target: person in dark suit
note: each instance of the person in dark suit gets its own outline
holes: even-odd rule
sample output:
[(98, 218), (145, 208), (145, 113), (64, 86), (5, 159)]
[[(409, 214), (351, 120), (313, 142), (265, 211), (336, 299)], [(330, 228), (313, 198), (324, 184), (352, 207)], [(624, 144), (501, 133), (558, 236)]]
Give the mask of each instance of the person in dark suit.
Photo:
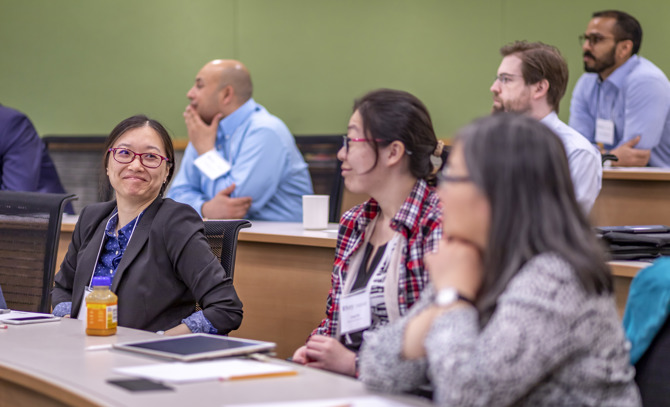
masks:
[[(84, 319), (86, 314), (84, 299), (93, 276), (108, 276), (112, 278), (112, 291), (118, 295), (118, 326), (155, 331), (165, 331), (166, 336), (197, 332), (224, 334), (239, 327), (242, 317), (242, 305), (236, 293), (230, 277), (210, 250), (204, 231), (202, 219), (192, 207), (161, 197), (174, 172), (174, 149), (168, 133), (160, 123), (140, 115), (128, 118), (116, 126), (107, 139), (104, 167), (117, 200), (90, 205), (83, 210), (76, 225), (71, 244), (55, 280), (55, 287), (52, 294), (55, 315)], [(196, 301), (202, 309), (196, 312)]]
[(16, 110), (0, 105), (0, 190), (27, 191), (36, 192), (65, 193), (54, 165), (46, 149), (29, 118), (24, 114)]

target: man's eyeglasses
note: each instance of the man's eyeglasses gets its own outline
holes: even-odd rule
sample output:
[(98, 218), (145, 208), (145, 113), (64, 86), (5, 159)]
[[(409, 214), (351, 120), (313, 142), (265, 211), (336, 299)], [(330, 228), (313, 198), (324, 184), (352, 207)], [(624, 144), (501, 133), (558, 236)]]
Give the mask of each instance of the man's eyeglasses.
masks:
[(114, 160), (123, 164), (128, 164), (134, 161), (134, 159), (138, 156), (141, 164), (148, 168), (156, 168), (160, 166), (163, 161), (169, 162), (170, 160), (167, 158), (155, 153), (138, 153), (126, 148), (111, 148), (107, 151), (112, 153)]
[(582, 44), (586, 41), (588, 41), (591, 46), (594, 46), (599, 43), (607, 39), (612, 39), (616, 41), (614, 42), (618, 42), (615, 37), (608, 37), (597, 34), (585, 35), (587, 34), (583, 34), (579, 36), (579, 40), (580, 44)]
[(498, 75), (495, 77), (495, 81), (499, 81), (502, 85), (506, 85), (512, 82), (513, 78), (517, 77), (521, 78), (522, 76), (523, 75), (505, 74), (500, 74), (502, 75)]

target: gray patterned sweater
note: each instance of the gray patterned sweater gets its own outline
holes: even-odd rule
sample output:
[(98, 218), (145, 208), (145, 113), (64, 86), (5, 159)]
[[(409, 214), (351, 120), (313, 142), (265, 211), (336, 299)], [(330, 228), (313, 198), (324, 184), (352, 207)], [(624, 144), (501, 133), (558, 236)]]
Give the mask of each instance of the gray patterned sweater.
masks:
[(397, 323), (366, 334), (360, 358), (360, 379), (372, 388), (390, 392), (408, 391), (430, 380), (435, 390), (434, 399), (437, 404), (448, 406), (639, 406), (641, 402), (634, 381), (634, 369), (629, 362), (629, 349), (612, 297), (587, 295), (570, 266), (556, 255), (544, 254), (531, 259), (510, 282), (498, 301), (496, 310), (485, 327), (480, 329), (477, 311), (471, 307), (463, 307), (446, 312), (434, 321), (424, 344), (428, 358), (416, 361), (402, 359), (403, 335), (407, 320), (434, 301), (434, 289), (429, 287), (426, 295)]

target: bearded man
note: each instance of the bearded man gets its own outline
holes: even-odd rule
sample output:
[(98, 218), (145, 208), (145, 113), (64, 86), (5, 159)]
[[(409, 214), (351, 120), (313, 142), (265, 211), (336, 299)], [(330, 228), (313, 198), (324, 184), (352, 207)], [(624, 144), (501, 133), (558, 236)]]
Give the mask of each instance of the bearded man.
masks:
[(602, 152), (616, 155), (619, 160), (612, 165), (629, 166), (649, 166), (670, 168), (670, 83), (664, 73), (650, 61), (638, 55), (642, 38), (641, 24), (632, 16), (622, 11), (607, 10), (594, 13), (585, 32), (579, 39), (582, 44), (584, 68), (586, 73), (582, 75), (574, 89), (570, 109), (569, 125), (594, 143), (599, 143)]
[(500, 48), (503, 59), (498, 69), (496, 78), (490, 89), (493, 94), (493, 112), (505, 111), (526, 114), (538, 120), (547, 126), (561, 139), (566, 153), (576, 198), (585, 214), (589, 214), (601, 188), (602, 170), (600, 153), (586, 138), (560, 120), (557, 115), (560, 101), (565, 93), (568, 80), (568, 67), (560, 52), (555, 47), (538, 42), (530, 43), (523, 41), (518, 41)]

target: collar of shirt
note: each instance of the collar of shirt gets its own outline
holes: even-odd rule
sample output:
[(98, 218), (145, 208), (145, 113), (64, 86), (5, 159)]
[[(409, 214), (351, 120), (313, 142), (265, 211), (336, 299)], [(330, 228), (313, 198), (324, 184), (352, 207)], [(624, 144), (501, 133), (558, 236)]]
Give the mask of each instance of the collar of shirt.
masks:
[[(609, 83), (614, 86), (618, 89), (620, 89), (624, 86), (626, 79), (630, 73), (639, 63), (639, 55), (633, 55), (623, 64), (614, 71), (604, 82)], [(599, 82), (601, 82), (599, 78)]]
[[(119, 229), (118, 234), (120, 239), (122, 236), (127, 243), (128, 238), (129, 239), (136, 224), (143, 215), (144, 211), (142, 211), (138, 216), (126, 225)], [(118, 223), (118, 208), (115, 208), (106, 226), (105, 230), (105, 234), (110, 237), (116, 237), (115, 229)]]
[(558, 121), (560, 121), (555, 111), (552, 111), (539, 121), (542, 123), (546, 126), (552, 128), (552, 124), (554, 124)]
[(218, 128), (218, 138), (229, 136), (231, 136), (240, 125), (255, 111), (259, 108), (259, 107), (252, 97), (231, 114), (220, 121)]
[[(406, 238), (413, 228), (419, 227), (419, 218), (422, 205), (432, 188), (428, 186), (425, 180), (419, 179), (415, 184), (411, 192), (392, 219), (390, 225), (393, 230), (402, 233)], [(357, 232), (362, 233), (372, 219), (376, 217), (380, 209), (376, 200), (370, 199), (363, 204), (362, 211), (362, 216), (358, 219), (354, 228)]]

